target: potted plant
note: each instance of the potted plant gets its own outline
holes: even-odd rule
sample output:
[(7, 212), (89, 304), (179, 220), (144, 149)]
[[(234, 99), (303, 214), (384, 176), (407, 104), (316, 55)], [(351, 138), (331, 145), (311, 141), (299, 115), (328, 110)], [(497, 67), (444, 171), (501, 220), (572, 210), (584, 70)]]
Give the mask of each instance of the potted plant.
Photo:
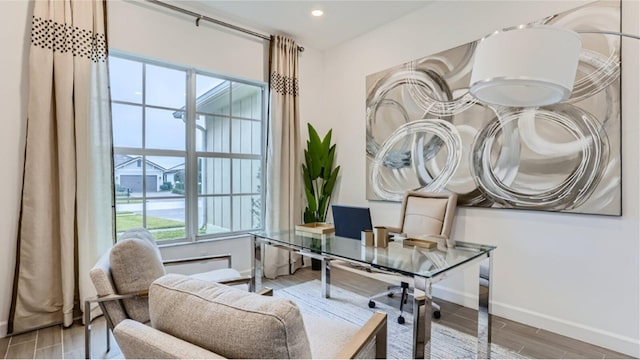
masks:
[[(331, 143), (331, 139), (332, 129), (327, 133), (322, 140), (311, 124), (308, 124), (309, 139), (307, 141), (307, 147), (304, 151), (305, 162), (302, 166), (304, 185), (307, 203), (303, 217), (305, 223), (320, 222), (325, 222), (332, 194), (340, 168), (341, 166), (333, 167), (335, 155), (336, 145)], [(316, 259), (312, 259), (312, 268), (320, 270), (320, 262)]]

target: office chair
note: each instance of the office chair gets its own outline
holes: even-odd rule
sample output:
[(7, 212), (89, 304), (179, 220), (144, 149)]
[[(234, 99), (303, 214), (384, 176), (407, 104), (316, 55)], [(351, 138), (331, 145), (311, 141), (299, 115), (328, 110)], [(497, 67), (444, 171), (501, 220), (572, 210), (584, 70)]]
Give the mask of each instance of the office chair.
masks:
[[(449, 238), (457, 202), (457, 195), (453, 193), (433, 193), (412, 191), (405, 193), (402, 206), (401, 222), (399, 227), (387, 227), (391, 233), (395, 233), (407, 238), (433, 237), (440, 238), (444, 242)], [(387, 291), (369, 297), (369, 307), (374, 309), (376, 305), (374, 299), (383, 296), (392, 297), (396, 294), (401, 294), (400, 309), (401, 313), (397, 320), (399, 324), (404, 324), (403, 308), (409, 297), (413, 295), (410, 282), (400, 281), (400, 285), (390, 285)], [(439, 304), (433, 303), (433, 315), (437, 320), (441, 316)], [(420, 282), (413, 285), (420, 290), (424, 290), (425, 282)]]

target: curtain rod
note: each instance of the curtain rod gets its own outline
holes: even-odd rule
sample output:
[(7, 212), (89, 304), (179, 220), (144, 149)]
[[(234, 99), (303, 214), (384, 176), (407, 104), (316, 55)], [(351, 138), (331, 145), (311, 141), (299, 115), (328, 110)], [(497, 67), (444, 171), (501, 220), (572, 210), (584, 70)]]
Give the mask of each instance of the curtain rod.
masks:
[[(144, 0), (150, 3), (164, 7), (184, 14), (192, 16), (196, 18), (196, 26), (199, 26), (199, 22), (202, 20), (208, 21), (221, 26), (227, 27), (240, 32), (269, 41), (271, 40), (270, 36), (262, 34), (231, 24), (190, 11), (158, 0)], [(298, 46), (298, 51), (303, 52), (305, 47)]]

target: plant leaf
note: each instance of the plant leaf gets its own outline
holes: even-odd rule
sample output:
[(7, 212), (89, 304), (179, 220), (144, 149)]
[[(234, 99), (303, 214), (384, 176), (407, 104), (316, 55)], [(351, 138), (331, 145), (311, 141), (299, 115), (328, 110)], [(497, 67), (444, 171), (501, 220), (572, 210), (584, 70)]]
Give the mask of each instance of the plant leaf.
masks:
[(322, 141), (323, 154), (328, 154), (331, 144), (332, 130), (331, 128), (328, 133), (327, 133)]
[(305, 189), (309, 189), (310, 192), (313, 193), (313, 187), (312, 182), (309, 176), (309, 172), (307, 166), (306, 167), (303, 163), (302, 168), (303, 178)]
[(330, 147), (327, 158), (325, 161), (325, 165), (323, 168), (322, 177), (325, 181), (328, 180), (331, 174), (334, 160), (335, 154), (336, 145), (334, 145)]
[(311, 191), (307, 188), (305, 188), (305, 193), (307, 198), (308, 206), (309, 210), (312, 212), (316, 212), (317, 210), (317, 206), (316, 199)]
[(335, 185), (340, 168), (340, 166), (339, 166), (335, 168), (327, 182), (323, 185), (323, 190), (322, 188), (323, 193), (330, 194), (332, 194), (333, 189)]
[(311, 180), (314, 180), (321, 176), (322, 166), (322, 143), (317, 133), (311, 124), (308, 124), (309, 134), (309, 141), (307, 142), (309, 159), (308, 160), (308, 166)]
[(318, 209), (318, 218), (323, 222), (326, 220), (327, 204), (330, 195), (326, 193), (320, 197), (320, 199)]

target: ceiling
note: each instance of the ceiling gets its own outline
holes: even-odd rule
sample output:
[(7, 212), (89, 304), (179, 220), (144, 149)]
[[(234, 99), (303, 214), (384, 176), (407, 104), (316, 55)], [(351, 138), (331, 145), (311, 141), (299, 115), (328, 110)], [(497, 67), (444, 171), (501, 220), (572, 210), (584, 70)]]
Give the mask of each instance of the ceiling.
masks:
[[(267, 34), (279, 34), (294, 38), (299, 45), (313, 48), (321, 51), (329, 49), (389, 22), (397, 19), (427, 5), (428, 1), (424, 0), (420, 1), (312, 1), (241, 1), (184, 0), (178, 1), (173, 0), (174, 4), (201, 14), (240, 26), (244, 26)], [(320, 9), (324, 11), (323, 17), (313, 17), (310, 11), (314, 9)]]

